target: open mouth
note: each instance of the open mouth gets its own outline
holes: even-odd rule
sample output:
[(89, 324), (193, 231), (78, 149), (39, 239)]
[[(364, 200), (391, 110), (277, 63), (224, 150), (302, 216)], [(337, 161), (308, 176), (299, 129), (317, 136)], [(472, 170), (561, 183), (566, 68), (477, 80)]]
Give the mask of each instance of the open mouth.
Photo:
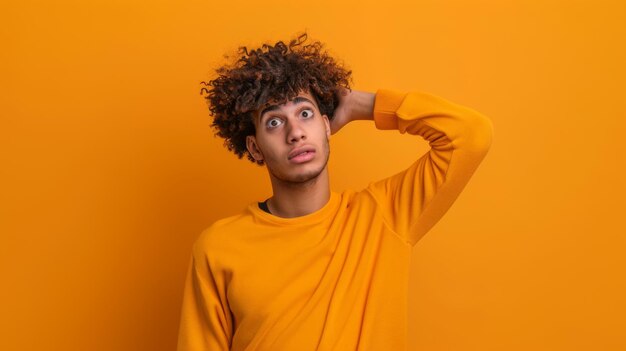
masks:
[(315, 153), (315, 151), (305, 151), (303, 152), (298, 154), (294, 156), (289, 159), (291, 162), (297, 163), (301, 163), (309, 161), (314, 157)]

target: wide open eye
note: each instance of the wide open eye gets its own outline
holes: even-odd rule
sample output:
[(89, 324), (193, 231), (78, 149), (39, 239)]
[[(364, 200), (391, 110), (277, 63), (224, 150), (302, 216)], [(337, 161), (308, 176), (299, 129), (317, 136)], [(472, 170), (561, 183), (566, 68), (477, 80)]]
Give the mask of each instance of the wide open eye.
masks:
[(305, 118), (309, 118), (313, 116), (314, 114), (313, 110), (311, 109), (305, 109), (301, 111), (301, 115)]
[(278, 127), (282, 122), (280, 119), (276, 118), (270, 118), (266, 123), (267, 127), (272, 128)]

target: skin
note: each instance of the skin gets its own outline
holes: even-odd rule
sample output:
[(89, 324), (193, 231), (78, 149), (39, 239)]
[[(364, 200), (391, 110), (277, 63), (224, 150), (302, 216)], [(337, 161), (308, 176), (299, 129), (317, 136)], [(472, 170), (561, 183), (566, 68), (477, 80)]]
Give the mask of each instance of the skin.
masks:
[[(310, 101), (298, 102), (291, 101), (278, 105), (271, 101), (255, 112), (255, 121), (256, 133), (246, 137), (246, 147), (255, 159), (264, 161), (272, 184), (273, 196), (267, 202), (269, 210), (273, 215), (286, 218), (304, 216), (320, 209), (330, 200), (330, 190), (328, 170), (328, 161), (330, 153), (329, 141), (331, 135), (336, 133), (344, 126), (353, 120), (373, 120), (375, 93), (343, 89), (340, 95), (340, 102), (335, 111), (332, 122), (326, 115), (321, 114), (313, 97), (307, 90), (301, 92), (297, 95)], [(289, 160), (289, 152), (303, 146), (311, 147), (316, 151), (310, 161), (298, 164)], [(266, 106), (275, 106), (276, 109), (260, 114)]]

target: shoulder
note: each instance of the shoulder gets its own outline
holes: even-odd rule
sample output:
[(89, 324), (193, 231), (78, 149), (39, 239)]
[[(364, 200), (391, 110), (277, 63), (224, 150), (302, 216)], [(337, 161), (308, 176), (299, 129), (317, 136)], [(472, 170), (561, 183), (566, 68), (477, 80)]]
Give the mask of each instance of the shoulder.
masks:
[(217, 220), (208, 227), (203, 230), (196, 239), (193, 244), (193, 254), (197, 257), (218, 255), (220, 252), (224, 252), (228, 246), (232, 246), (241, 223), (245, 221), (245, 213), (241, 213), (239, 214), (227, 217)]
[(371, 184), (367, 187), (359, 190), (346, 190), (341, 193), (342, 203), (343, 203), (342, 207), (356, 209), (370, 209), (378, 207), (378, 199), (375, 197), (370, 188)]

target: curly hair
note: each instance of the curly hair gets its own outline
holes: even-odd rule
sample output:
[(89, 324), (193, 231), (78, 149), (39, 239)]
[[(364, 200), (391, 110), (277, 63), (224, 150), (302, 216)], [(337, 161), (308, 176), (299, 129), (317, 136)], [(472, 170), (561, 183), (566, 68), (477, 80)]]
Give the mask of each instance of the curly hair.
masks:
[(344, 88), (350, 90), (351, 76), (352, 71), (347, 69), (323, 50), (323, 44), (318, 41), (305, 45), (307, 37), (306, 32), (286, 44), (280, 40), (273, 45), (263, 44), (261, 48), (249, 50), (244, 46), (239, 46), (238, 53), (241, 57), (231, 65), (227, 64), (216, 69), (218, 77), (208, 82), (200, 82), (206, 86), (201, 89), (201, 94), (205, 94), (210, 113), (213, 118), (212, 126), (216, 131), (214, 135), (225, 139), (224, 145), (241, 159), (245, 154), (250, 161), (261, 165), (265, 163), (261, 160), (255, 160), (246, 148), (246, 136), (255, 134), (254, 116), (256, 112), (270, 100), (280, 104), (294, 98), (302, 91), (308, 91), (315, 99), (321, 113), (327, 115), (332, 120), (335, 109), (339, 103), (339, 92)]

